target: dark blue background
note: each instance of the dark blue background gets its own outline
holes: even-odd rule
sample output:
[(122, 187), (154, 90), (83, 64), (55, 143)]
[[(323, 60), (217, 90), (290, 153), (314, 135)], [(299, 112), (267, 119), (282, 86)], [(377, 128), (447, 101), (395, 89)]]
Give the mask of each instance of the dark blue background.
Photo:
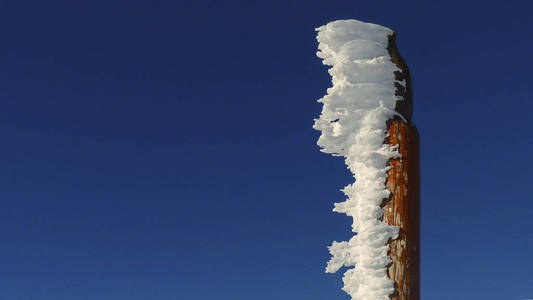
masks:
[(0, 1), (0, 83), (0, 243), (0, 299), (200, 300), (349, 299), (341, 289), (341, 274), (323, 274), (331, 241), (350, 238), (350, 218), (331, 212), (334, 203), (345, 199), (339, 189), (353, 181), (342, 160), (319, 152), (312, 124), (322, 107), (315, 101), (325, 94), (331, 78), (316, 55), (315, 28), (332, 20), (353, 18), (397, 29), (399, 49), (411, 68), (415, 94), (414, 121), (420, 130), (422, 158), (422, 299), (513, 299), (533, 297), (533, 262), (532, 145), (531, 102), (532, 4), (528, 1), (276, 1), (251, 2), (109, 1)]

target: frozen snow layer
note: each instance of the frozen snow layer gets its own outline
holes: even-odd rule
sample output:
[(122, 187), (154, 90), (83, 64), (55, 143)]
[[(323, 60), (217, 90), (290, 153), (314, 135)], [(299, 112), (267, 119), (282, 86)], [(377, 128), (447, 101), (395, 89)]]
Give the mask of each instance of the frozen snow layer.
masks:
[(325, 271), (332, 273), (344, 266), (351, 267), (344, 274), (344, 290), (355, 299), (373, 300), (378, 299), (389, 299), (389, 295), (394, 292), (393, 282), (387, 277), (387, 266), (391, 261), (387, 254), (389, 240), (397, 237), (399, 229), (382, 222), (383, 211), (380, 206), (384, 198), (388, 198), (390, 192), (385, 185), (389, 159), (400, 156), (396, 148), (383, 142), (386, 137), (387, 121), (397, 115), (401, 117), (394, 109), (397, 101), (403, 101), (403, 97), (395, 96), (395, 81), (404, 86), (405, 82), (398, 82), (393, 72), (401, 70), (392, 62), (388, 49), (388, 40), (394, 31), (382, 26), (353, 20), (338, 20), (317, 28), (317, 39), (319, 43), (317, 55), (323, 59), (323, 63), (332, 67), (328, 71), (332, 78), (332, 87), (327, 89), (327, 94), (318, 101), (324, 104), (320, 117), (315, 120), (314, 128), (322, 132), (318, 141), (321, 151), (345, 158), (346, 163), (356, 179), (354, 183), (345, 187), (343, 191), (347, 197), (346, 201), (335, 204), (334, 211), (341, 212), (353, 217), (352, 231), (356, 234), (347, 242), (334, 242), (329, 248), (332, 257)]

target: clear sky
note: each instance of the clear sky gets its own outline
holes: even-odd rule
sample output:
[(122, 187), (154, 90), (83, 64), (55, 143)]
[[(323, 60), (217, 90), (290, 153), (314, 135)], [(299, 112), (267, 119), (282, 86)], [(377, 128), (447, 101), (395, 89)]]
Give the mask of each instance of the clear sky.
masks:
[(0, 198), (0, 299), (11, 300), (175, 300), (227, 299), (232, 300), (348, 300), (342, 289), (341, 274), (324, 274), (330, 242), (349, 238), (351, 219), (331, 211), (333, 203), (345, 200), (339, 189), (353, 181), (342, 160), (321, 153), (316, 143), (319, 133), (311, 128), (322, 107), (315, 101), (325, 94), (331, 79), (316, 54), (315, 28), (335, 19), (353, 18), (398, 30), (398, 47), (411, 69), (414, 91), (414, 121), (420, 130), (422, 159), (422, 299), (427, 300), (465, 299), (470, 300), (533, 298), (533, 199), (531, 191), (533, 176), (532, 76), (533, 25), (530, 1), (167, 1), (0, 1), (0, 137)]

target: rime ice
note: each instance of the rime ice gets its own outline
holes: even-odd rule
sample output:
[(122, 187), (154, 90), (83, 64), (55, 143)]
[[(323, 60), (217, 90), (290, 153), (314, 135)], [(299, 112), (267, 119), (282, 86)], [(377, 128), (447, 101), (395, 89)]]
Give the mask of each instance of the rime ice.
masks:
[(394, 110), (397, 101), (403, 101), (403, 97), (395, 96), (395, 82), (406, 84), (395, 80), (394, 71), (401, 71), (398, 67), (392, 63), (388, 50), (388, 37), (394, 34), (392, 30), (378, 25), (352, 20), (339, 20), (317, 28), (317, 39), (319, 43), (317, 55), (322, 58), (325, 65), (331, 66), (328, 72), (332, 77), (332, 87), (327, 90), (327, 95), (318, 101), (324, 104), (320, 117), (315, 120), (314, 128), (322, 132), (318, 144), (323, 152), (338, 156), (343, 156), (348, 167), (354, 175), (356, 181), (342, 190), (347, 197), (346, 201), (335, 204), (334, 211), (346, 214), (353, 217), (352, 231), (356, 234), (349, 241), (335, 242), (328, 248), (332, 256), (325, 271), (333, 274), (343, 266), (352, 267), (344, 273), (344, 290), (354, 299), (368, 300), (387, 299), (394, 291), (393, 282), (387, 277), (387, 266), (391, 261), (387, 254), (389, 247), (386, 241), (397, 237), (399, 229), (381, 221), (383, 214), (380, 203), (391, 194), (385, 185), (388, 159), (400, 156), (395, 148), (382, 142), (386, 137), (386, 121), (399, 114)]

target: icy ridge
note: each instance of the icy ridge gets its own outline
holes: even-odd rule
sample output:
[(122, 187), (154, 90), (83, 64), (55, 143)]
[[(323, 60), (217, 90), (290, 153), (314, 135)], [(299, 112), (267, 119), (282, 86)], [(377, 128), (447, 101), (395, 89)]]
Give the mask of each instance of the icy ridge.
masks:
[(386, 121), (397, 115), (401, 117), (395, 110), (396, 101), (403, 100), (401, 96), (395, 96), (395, 81), (405, 86), (405, 83), (395, 80), (394, 71), (400, 70), (392, 61), (387, 48), (389, 36), (393, 34), (392, 30), (382, 26), (353, 20), (338, 20), (317, 28), (317, 39), (319, 43), (317, 56), (323, 59), (323, 63), (332, 67), (328, 71), (332, 78), (332, 87), (327, 89), (327, 95), (319, 100), (324, 105), (319, 119), (315, 119), (314, 128), (322, 132), (318, 144), (323, 152), (338, 156), (343, 156), (356, 181), (342, 190), (348, 198), (345, 202), (335, 203), (334, 211), (353, 217), (352, 231), (356, 233), (349, 241), (335, 242), (328, 248), (332, 256), (325, 271), (332, 274), (344, 266), (351, 267), (343, 274), (344, 290), (354, 299), (375, 300), (388, 300), (394, 291), (394, 285), (387, 275), (387, 266), (391, 261), (387, 254), (389, 247), (387, 242), (398, 237), (398, 227), (388, 225), (382, 221), (383, 211), (380, 206), (384, 198), (389, 198), (390, 192), (385, 186), (389, 159), (400, 156), (396, 148), (383, 142), (387, 135)]

